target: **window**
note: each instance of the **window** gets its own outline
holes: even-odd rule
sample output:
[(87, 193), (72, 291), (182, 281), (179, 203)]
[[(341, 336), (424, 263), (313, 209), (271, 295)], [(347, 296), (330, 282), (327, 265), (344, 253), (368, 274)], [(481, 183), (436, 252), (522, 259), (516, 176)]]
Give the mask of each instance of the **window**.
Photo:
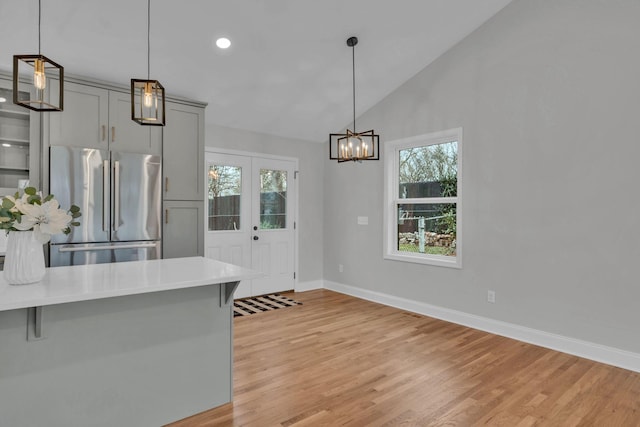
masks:
[(384, 257), (388, 259), (461, 268), (461, 223), (460, 219), (461, 203), (461, 160), (462, 128), (449, 130), (385, 143), (385, 240)]

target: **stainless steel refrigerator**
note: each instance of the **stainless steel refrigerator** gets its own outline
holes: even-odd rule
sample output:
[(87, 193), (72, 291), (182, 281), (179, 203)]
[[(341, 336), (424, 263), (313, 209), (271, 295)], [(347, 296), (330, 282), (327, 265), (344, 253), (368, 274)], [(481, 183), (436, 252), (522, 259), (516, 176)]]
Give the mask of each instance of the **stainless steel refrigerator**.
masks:
[(59, 234), (52, 237), (50, 248), (50, 266), (104, 263), (161, 258), (161, 157), (156, 155), (137, 154), (86, 148), (54, 146), (50, 148), (50, 191), (64, 209), (74, 204), (81, 208), (80, 226), (73, 227), (70, 235)]

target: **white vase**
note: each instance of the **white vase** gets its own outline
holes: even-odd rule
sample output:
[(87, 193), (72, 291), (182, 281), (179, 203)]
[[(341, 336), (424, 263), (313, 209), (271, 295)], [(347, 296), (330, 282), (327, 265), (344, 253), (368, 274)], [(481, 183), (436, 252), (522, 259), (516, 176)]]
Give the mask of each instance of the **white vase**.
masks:
[(40, 281), (45, 276), (45, 266), (44, 259), (43, 244), (36, 239), (33, 231), (10, 231), (8, 235), (4, 267), (4, 278), (9, 284), (18, 285), (33, 283)]

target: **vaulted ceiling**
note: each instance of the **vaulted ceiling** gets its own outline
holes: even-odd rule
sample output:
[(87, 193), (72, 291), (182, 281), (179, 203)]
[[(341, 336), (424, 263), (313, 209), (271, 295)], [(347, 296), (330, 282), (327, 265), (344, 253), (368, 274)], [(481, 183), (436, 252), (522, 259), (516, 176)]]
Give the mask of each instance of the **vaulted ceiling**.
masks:
[[(351, 48), (346, 46), (346, 39), (353, 34), (360, 39), (355, 51), (357, 92), (356, 107), (359, 116), (505, 7), (511, 0), (185, 0), (151, 0), (151, 78), (160, 80), (169, 93), (207, 102), (207, 122), (240, 129), (317, 142), (326, 141), (329, 133), (344, 131), (352, 116)], [(147, 2), (143, 0), (42, 0), (42, 53), (63, 65), (66, 73), (106, 80), (128, 85), (131, 78), (147, 78)], [(38, 0), (1, 0), (0, 5), (0, 69), (11, 71), (12, 55), (38, 53)], [(232, 45), (226, 52), (215, 47), (215, 40), (222, 35), (231, 39)]]

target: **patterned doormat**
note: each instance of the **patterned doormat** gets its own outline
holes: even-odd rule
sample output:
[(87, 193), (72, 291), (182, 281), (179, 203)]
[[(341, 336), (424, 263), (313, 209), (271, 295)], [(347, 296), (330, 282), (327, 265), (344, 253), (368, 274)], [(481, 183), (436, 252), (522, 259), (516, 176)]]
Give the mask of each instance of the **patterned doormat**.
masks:
[(302, 303), (278, 294), (272, 294), (250, 298), (240, 299), (234, 301), (234, 317), (241, 316), (246, 316), (257, 313), (298, 305), (302, 305)]

